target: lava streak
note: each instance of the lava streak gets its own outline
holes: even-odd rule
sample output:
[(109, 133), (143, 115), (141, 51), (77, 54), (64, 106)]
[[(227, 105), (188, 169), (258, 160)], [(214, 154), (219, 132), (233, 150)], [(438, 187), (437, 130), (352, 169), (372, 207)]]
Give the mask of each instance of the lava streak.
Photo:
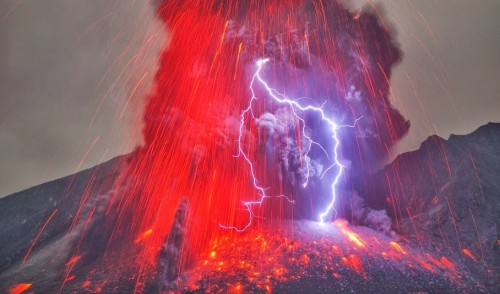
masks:
[(9, 289), (9, 294), (20, 294), (25, 293), (30, 287), (31, 289), (32, 284), (28, 283), (20, 283), (22, 284), (17, 284), (13, 286)]

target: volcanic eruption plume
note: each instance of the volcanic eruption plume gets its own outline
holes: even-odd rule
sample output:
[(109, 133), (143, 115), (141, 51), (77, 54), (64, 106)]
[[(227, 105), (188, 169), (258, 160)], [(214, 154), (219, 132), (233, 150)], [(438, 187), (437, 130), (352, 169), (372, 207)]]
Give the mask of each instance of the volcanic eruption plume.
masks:
[(348, 196), (354, 194), (362, 180), (383, 161), (390, 149), (408, 130), (409, 124), (389, 102), (391, 67), (400, 60), (401, 53), (393, 39), (386, 24), (373, 13), (352, 14), (337, 2), (315, 0), (287, 1), (197, 1), (157, 1), (157, 11), (170, 35), (156, 77), (156, 85), (145, 110), (144, 146), (138, 149), (127, 171), (127, 194), (112, 199), (109, 210), (117, 213), (117, 223), (114, 236), (125, 231), (132, 241), (142, 232), (149, 232), (143, 256), (147, 259), (154, 258), (169, 232), (177, 206), (182, 198), (187, 197), (190, 207), (187, 248), (193, 256), (221, 234), (235, 234), (251, 225), (257, 228), (263, 223), (279, 225), (284, 218), (305, 218), (326, 221), (333, 220), (335, 208), (342, 215), (346, 215)]

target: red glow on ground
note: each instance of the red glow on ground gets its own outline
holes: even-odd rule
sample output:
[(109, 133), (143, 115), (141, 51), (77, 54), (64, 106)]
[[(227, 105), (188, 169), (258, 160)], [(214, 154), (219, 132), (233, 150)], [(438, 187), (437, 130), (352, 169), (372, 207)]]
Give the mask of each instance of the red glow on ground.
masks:
[(350, 241), (354, 243), (358, 246), (361, 247), (365, 247), (365, 244), (361, 239), (359, 235), (351, 231), (346, 227), (347, 221), (339, 219), (334, 222), (334, 224), (338, 227), (339, 227), (341, 231)]
[(342, 258), (343, 263), (348, 266), (351, 268), (359, 274), (362, 272), (363, 268), (362, 262), (361, 261), (357, 255), (349, 255), (351, 256), (343, 257)]
[(448, 258), (444, 257), (442, 257), (440, 261), (442, 262), (444, 266), (445, 266), (449, 269), (453, 271), (456, 271), (456, 268), (453, 262), (451, 262)]
[(476, 260), (475, 256), (471, 253), (469, 249), (464, 248), (462, 251), (465, 255), (469, 257), (475, 261), (476, 261)]
[[(199, 290), (211, 292), (226, 291), (234, 292), (242, 287), (244, 291), (266, 291), (267, 287), (273, 289), (277, 285), (322, 277), (340, 279), (346, 278), (353, 279), (353, 274), (364, 280), (377, 278), (371, 275), (374, 267), (378, 269), (380, 265), (372, 261), (381, 259), (388, 261), (381, 267), (399, 271), (402, 268), (406, 268), (415, 274), (422, 271), (428, 272), (434, 275), (444, 272), (451, 280), (455, 280), (459, 275), (453, 262), (445, 257), (437, 259), (426, 253), (409, 252), (397, 243), (387, 239), (372, 243), (367, 243), (362, 247), (347, 238), (344, 239), (342, 229), (351, 231), (359, 236), (361, 232), (354, 232), (356, 229), (343, 222), (340, 226), (337, 224), (325, 229), (334, 230), (332, 237), (322, 236), (309, 231), (314, 229), (324, 230), (320, 225), (309, 224), (310, 227), (295, 229), (292, 234), (287, 228), (266, 230), (252, 229), (241, 235), (228, 235), (213, 241), (210, 246), (213, 250), (205, 252), (205, 256), (195, 267), (190, 280), (184, 290)], [(216, 285), (215, 281), (220, 281), (220, 277), (224, 277), (225, 285)], [(293, 236), (297, 237), (302, 242), (295, 241)]]
[(21, 283), (19, 284), (13, 285), (13, 286), (9, 288), (9, 294), (19, 294), (23, 293), (30, 288), (31, 288), (32, 284), (28, 283)]
[(90, 286), (91, 284), (91, 282), (87, 280), (88, 281), (84, 281), (82, 284), (81, 288), (86, 288)]
[(66, 266), (74, 266), (76, 262), (77, 263), (80, 260), (81, 256), (81, 255), (79, 256), (75, 256), (70, 259), (66, 264)]
[(401, 253), (406, 255), (407, 253), (398, 243), (394, 242), (390, 242), (391, 246), (392, 246), (398, 251)]

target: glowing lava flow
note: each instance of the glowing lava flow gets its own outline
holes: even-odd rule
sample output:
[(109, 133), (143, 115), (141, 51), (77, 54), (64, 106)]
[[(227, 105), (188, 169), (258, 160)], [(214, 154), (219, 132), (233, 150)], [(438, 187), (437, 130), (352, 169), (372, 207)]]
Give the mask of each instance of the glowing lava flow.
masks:
[[(332, 167), (337, 166), (337, 172), (331, 185), (332, 192), (331, 199), (324, 211), (319, 216), (319, 221), (324, 224), (326, 216), (332, 211), (335, 211), (334, 206), (336, 195), (336, 187), (345, 167), (341, 164), (338, 153), (340, 143), (337, 132), (338, 129), (344, 127), (354, 127), (357, 122), (362, 116), (356, 119), (353, 125), (337, 125), (333, 119), (327, 117), (322, 108), (309, 105), (304, 106), (294, 100), (289, 98), (270, 87), (260, 74), (263, 67), (269, 60), (269, 58), (264, 59), (259, 59), (256, 63), (257, 69), (251, 80), (250, 89), (252, 96), (247, 107), (241, 114), (238, 141), (238, 152), (237, 157), (242, 156), (249, 166), (254, 187), (260, 193), (260, 199), (257, 201), (242, 201), (249, 214), (249, 222), (242, 228), (231, 226), (220, 225), (222, 228), (233, 229), (239, 232), (245, 231), (252, 223), (253, 216), (252, 205), (261, 205), (265, 199), (271, 197), (265, 193), (266, 189), (259, 185), (254, 169), (253, 163), (243, 149), (241, 145), (245, 122), (246, 114), (251, 113), (253, 120), (257, 119), (253, 113), (253, 102), (257, 99), (254, 89), (254, 84), (256, 79), (276, 103), (289, 105), (294, 115), (303, 125), (302, 132), (305, 138), (309, 141), (309, 145), (305, 153), (306, 157), (310, 151), (313, 144), (319, 146), (329, 158), (327, 153), (323, 147), (318, 143), (313, 141), (305, 132), (305, 120), (297, 114), (297, 110), (303, 112), (312, 111), (320, 114), (322, 121), (326, 122), (330, 128), (334, 142), (333, 154), (334, 152), (333, 163), (325, 172), (329, 171)], [(306, 180), (303, 185), (303, 188), (307, 186), (310, 174), (309, 165), (306, 159)], [(275, 196), (287, 199), (290, 203), (294, 203), (294, 201), (283, 195)]]

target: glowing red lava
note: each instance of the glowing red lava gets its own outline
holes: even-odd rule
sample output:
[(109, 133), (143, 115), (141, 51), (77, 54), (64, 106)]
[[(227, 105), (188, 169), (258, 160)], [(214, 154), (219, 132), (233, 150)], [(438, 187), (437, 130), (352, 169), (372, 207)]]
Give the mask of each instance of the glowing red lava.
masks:
[[(240, 227), (248, 222), (249, 217), (243, 210), (241, 200), (259, 199), (259, 192), (253, 188), (249, 169), (236, 155), (236, 120), (250, 99), (249, 82), (253, 64), (260, 55), (273, 58), (275, 64), (289, 63), (299, 69), (314, 58), (321, 56), (324, 67), (328, 68), (336, 90), (329, 94), (342, 98), (359, 82), (367, 87), (367, 112), (374, 119), (381, 134), (386, 129), (391, 130), (391, 138), (381, 145), (389, 146), (402, 135), (390, 119), (392, 114), (386, 113), (386, 118), (374, 114), (378, 109), (377, 99), (386, 99), (388, 85), (375, 81), (387, 79), (391, 66), (398, 58), (398, 52), (392, 44), (387, 29), (378, 25), (375, 16), (353, 16), (338, 3), (326, 4), (314, 1), (251, 1), (243, 5), (237, 1), (225, 4), (211, 1), (193, 1), (183, 5), (177, 1), (166, 1), (160, 5), (158, 12), (168, 26), (170, 34), (156, 79), (156, 88), (146, 108), (144, 134), (146, 145), (138, 151), (127, 173), (126, 194), (113, 197), (109, 211), (118, 210), (119, 218), (116, 233), (127, 230), (131, 240), (140, 241), (149, 252), (144, 256), (155, 257), (169, 230), (176, 207), (182, 197), (189, 198), (191, 225), (188, 246), (190, 252), (199, 252), (221, 232), (219, 225), (224, 224)], [(278, 195), (292, 192), (281, 176), (266, 167), (279, 164), (279, 158), (258, 159), (256, 169), (265, 187), (269, 187)], [(284, 217), (293, 217), (293, 207), (281, 199), (267, 201), (253, 213), (266, 216), (265, 222), (279, 224)], [(264, 139), (256, 126), (249, 123), (245, 125), (246, 140), (243, 147), (251, 159), (258, 157)], [(319, 91), (329, 77), (318, 75), (319, 86), (308, 85), (302, 76), (285, 76), (276, 69), (276, 80), (287, 78), (286, 83), (295, 87), (310, 88), (310, 92)], [(344, 107), (347, 114), (358, 118), (362, 110), (341, 101), (337, 107)], [(384, 52), (369, 53), (377, 38), (381, 38), (378, 46), (389, 48)], [(304, 60), (293, 52), (300, 42), (305, 42)], [(358, 141), (348, 145), (357, 149), (356, 154), (362, 154), (363, 143)], [(350, 56), (347, 47), (357, 51), (354, 61)], [(255, 108), (264, 113), (268, 107), (263, 103)], [(380, 59), (374, 67), (368, 64), (370, 58)], [(307, 27), (311, 20), (322, 30)], [(294, 134), (300, 147), (300, 130)], [(147, 238), (140, 237), (143, 232), (151, 232)], [(253, 225), (258, 227), (262, 220), (257, 219)], [(299, 165), (307, 164), (301, 156)], [(332, 37), (322, 37), (322, 31)], [(365, 25), (374, 27), (363, 31)], [(355, 240), (357, 236), (347, 235)]]
[[(408, 272), (413, 277), (425, 275), (433, 276), (439, 273), (446, 277), (450, 283), (458, 282), (460, 276), (451, 260), (444, 256), (438, 259), (431, 255), (413, 250), (408, 252), (406, 248), (387, 237), (366, 229), (351, 227), (344, 221), (331, 224), (320, 224), (312, 222), (295, 221), (282, 228), (257, 229), (253, 228), (241, 235), (221, 237), (212, 241), (209, 249), (203, 254), (201, 259), (190, 273), (189, 278), (182, 289), (186, 291), (212, 292), (240, 290), (250, 292), (256, 291), (269, 293), (277, 287), (282, 292), (293, 291), (295, 283), (317, 283), (321, 280), (336, 286), (342, 283), (331, 279), (351, 281), (363, 280), (369, 283), (376, 283), (381, 271), (387, 271), (393, 274)], [(364, 238), (369, 239), (376, 238), (377, 240), (366, 246), (360, 246), (359, 242)], [(348, 234), (358, 236), (354, 239), (346, 238)]]

